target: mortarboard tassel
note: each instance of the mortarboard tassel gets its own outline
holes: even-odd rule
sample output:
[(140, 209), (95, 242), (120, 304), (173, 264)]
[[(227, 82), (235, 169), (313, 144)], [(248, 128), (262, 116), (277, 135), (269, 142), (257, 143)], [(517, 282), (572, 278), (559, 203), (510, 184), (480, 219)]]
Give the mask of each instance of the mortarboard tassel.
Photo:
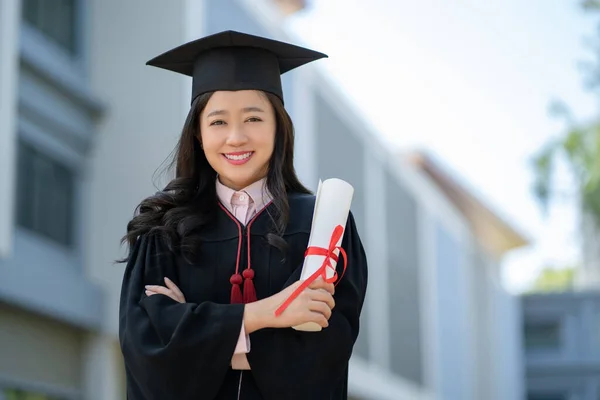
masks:
[(243, 278), (242, 280), (242, 275), (236, 273), (232, 275), (230, 279), (230, 283), (232, 284), (231, 297), (231, 304), (242, 304), (243, 302), (243, 298), (240, 285), (242, 284)]
[(243, 299), (245, 304), (251, 303), (256, 301), (257, 299), (255, 288), (253, 283), (254, 273), (253, 269), (249, 268), (243, 271), (244, 282), (243, 295)]

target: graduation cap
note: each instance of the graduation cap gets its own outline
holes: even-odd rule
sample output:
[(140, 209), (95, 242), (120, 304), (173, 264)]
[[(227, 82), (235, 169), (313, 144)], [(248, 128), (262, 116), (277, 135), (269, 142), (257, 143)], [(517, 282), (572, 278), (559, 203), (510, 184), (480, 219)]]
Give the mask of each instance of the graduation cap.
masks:
[(249, 34), (229, 30), (201, 38), (176, 47), (150, 60), (146, 64), (193, 77), (191, 101), (203, 93), (220, 90), (261, 90), (275, 94), (283, 101), (283, 93), (281, 81), (281, 74), (313, 61), (328, 57), (325, 54), (287, 43)]

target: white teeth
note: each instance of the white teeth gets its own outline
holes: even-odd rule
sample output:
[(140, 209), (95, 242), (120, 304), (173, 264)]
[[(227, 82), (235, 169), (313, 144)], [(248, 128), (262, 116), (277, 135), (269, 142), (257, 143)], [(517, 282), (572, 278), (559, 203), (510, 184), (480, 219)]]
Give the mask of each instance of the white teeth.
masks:
[(253, 152), (249, 152), (241, 155), (231, 155), (225, 154), (225, 157), (232, 160), (243, 160), (249, 157), (252, 153)]

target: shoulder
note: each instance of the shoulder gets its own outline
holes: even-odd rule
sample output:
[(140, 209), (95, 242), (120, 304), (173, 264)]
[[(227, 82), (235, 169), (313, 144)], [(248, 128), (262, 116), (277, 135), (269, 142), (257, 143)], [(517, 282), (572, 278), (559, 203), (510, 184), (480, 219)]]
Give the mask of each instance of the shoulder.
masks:
[(173, 254), (170, 241), (166, 238), (165, 234), (156, 230), (152, 230), (138, 236), (134, 243), (130, 247), (128, 261), (131, 262), (136, 260), (145, 259), (149, 257), (162, 257)]
[(288, 193), (289, 217), (286, 233), (288, 234), (301, 233), (310, 233), (316, 196), (312, 194), (298, 193)]
[(288, 195), (288, 202), (291, 210), (299, 212), (306, 212), (306, 211), (310, 212), (311, 216), (313, 211), (316, 199), (316, 196), (312, 194), (298, 193), (292, 193)]
[[(289, 210), (289, 217), (288, 228), (286, 231), (287, 234), (297, 233), (301, 232), (310, 233), (316, 199), (316, 195), (300, 193), (288, 194)], [(357, 237), (358, 233), (356, 224), (352, 210), (350, 210), (348, 216), (346, 228), (347, 234), (351, 231)]]

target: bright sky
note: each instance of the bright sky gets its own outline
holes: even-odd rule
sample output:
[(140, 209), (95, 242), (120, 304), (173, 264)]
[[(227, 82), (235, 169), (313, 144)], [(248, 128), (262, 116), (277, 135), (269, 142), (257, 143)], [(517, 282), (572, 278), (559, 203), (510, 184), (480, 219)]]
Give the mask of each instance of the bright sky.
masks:
[(579, 253), (574, 211), (571, 204), (565, 202), (552, 208), (549, 218), (545, 219), (531, 194), (532, 173), (528, 165), (531, 155), (549, 138), (562, 132), (564, 123), (548, 114), (548, 105), (554, 99), (564, 100), (579, 119), (594, 117), (598, 101), (584, 87), (579, 62), (593, 59), (583, 40), (594, 37), (595, 19), (577, 8), (578, 1), (516, 0), (456, 0), (451, 2), (440, 0), (312, 0), (308, 11), (293, 18), (289, 26), (311, 46), (328, 54), (330, 58), (321, 63), (364, 113), (365, 119), (377, 129), (384, 139), (400, 149), (425, 148), (437, 155), (486, 203), (533, 241), (531, 247), (508, 254), (504, 262), (506, 284), (510, 291), (521, 291), (534, 279), (540, 268), (548, 264), (564, 265), (578, 259)]

